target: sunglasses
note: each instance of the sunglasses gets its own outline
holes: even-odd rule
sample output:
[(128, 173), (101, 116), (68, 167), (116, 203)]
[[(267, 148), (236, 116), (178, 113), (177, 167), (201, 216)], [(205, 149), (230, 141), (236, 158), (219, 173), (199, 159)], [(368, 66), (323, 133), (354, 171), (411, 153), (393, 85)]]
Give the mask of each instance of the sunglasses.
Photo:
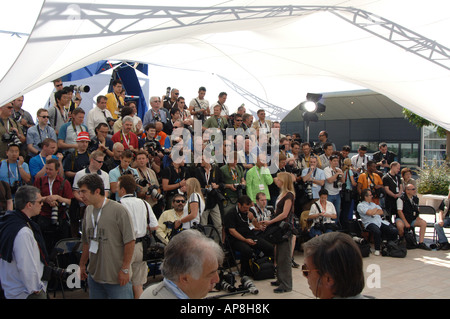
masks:
[(94, 159), (97, 163), (102, 164), (104, 163), (104, 161), (100, 161), (96, 159)]
[(184, 203), (187, 201), (183, 200), (174, 200), (175, 203)]
[(49, 116), (40, 116), (40, 117), (46, 119), (44, 118), (49, 118)]
[(309, 273), (309, 272), (314, 271), (318, 271), (318, 269), (308, 269), (305, 263), (304, 265), (303, 263), (302, 268), (302, 273), (304, 277), (308, 277)]

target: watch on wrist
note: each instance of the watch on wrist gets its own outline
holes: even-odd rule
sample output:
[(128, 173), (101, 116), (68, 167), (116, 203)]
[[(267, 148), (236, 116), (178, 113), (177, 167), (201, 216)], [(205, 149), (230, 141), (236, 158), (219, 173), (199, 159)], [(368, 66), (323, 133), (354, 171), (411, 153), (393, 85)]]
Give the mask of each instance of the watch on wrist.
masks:
[(129, 274), (129, 269), (127, 269), (121, 268), (121, 271), (126, 274)]

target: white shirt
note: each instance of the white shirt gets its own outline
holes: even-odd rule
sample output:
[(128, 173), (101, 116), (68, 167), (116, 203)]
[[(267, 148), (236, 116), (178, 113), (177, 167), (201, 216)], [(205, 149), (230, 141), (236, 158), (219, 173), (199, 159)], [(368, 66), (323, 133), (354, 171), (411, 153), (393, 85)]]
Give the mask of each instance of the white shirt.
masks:
[(10, 263), (0, 258), (0, 280), (7, 299), (25, 299), (34, 292), (42, 290), (46, 291), (47, 286), (47, 282), (41, 281), (44, 265), (40, 259), (40, 251), (32, 231), (29, 227), (23, 227), (17, 234), (15, 239), (13, 249), (13, 259)]
[(364, 162), (364, 164), (367, 169), (367, 163), (369, 160), (370, 159), (368, 155), (365, 154), (362, 158), (358, 153), (351, 158), (351, 162), (353, 166), (355, 169), (363, 167), (362, 166)]
[(182, 227), (184, 230), (189, 229), (193, 226), (194, 226), (194, 221), (196, 224), (200, 224), (200, 218), (205, 208), (205, 204), (201, 197), (196, 193), (192, 193), (185, 206), (184, 207), (182, 218), (188, 216), (189, 212), (189, 204), (193, 202), (199, 202), (199, 211), (196, 217), (192, 220), (188, 222), (184, 223)]
[[(330, 214), (336, 214), (336, 211), (333, 203), (327, 201), (326, 206), (324, 211), (322, 206), (319, 200), (315, 202), (318, 204), (312, 204), (310, 210), (309, 215), (313, 215), (325, 212), (325, 213)], [(323, 223), (334, 223), (333, 219), (329, 217), (323, 217)], [(312, 225), (313, 227), (316, 222), (319, 222), (319, 218), (315, 218)], [(319, 206), (320, 210), (318, 210), (317, 205)]]
[(158, 227), (158, 221), (152, 210), (151, 206), (145, 201), (139, 198), (134, 197), (133, 195), (127, 194), (120, 199), (120, 203), (127, 209), (130, 214), (133, 225), (136, 238), (140, 238), (145, 236), (147, 232), (147, 208), (143, 205), (147, 205), (149, 216), (149, 221), (148, 226), (152, 228)]
[(342, 183), (339, 182), (339, 187), (337, 188), (333, 187), (334, 183), (330, 183), (326, 180), (336, 174), (329, 165), (324, 169), (325, 178), (325, 182), (324, 187), (328, 192), (329, 195), (335, 195), (339, 194), (342, 187)]
[(95, 133), (95, 129), (99, 123), (104, 123), (108, 124), (106, 118), (112, 118), (112, 116), (109, 110), (108, 109), (102, 110), (97, 106), (93, 108), (93, 109), (89, 111), (87, 118), (87, 125), (89, 132), (90, 137), (92, 138), (96, 136)]

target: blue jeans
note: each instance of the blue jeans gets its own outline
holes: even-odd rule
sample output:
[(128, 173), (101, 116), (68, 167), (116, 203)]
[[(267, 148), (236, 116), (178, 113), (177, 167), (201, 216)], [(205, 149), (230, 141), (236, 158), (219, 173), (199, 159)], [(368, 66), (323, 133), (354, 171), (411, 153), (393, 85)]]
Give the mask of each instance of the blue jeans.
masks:
[(340, 220), (341, 204), (341, 196), (339, 192), (337, 195), (328, 195), (327, 201), (332, 202), (334, 206), (336, 211), (337, 217), (337, 218), (335, 221), (337, 220), (338, 222)]
[(118, 284), (113, 284), (99, 283), (92, 279), (91, 275), (88, 275), (88, 279), (89, 295), (90, 299), (134, 299), (134, 294), (133, 294), (131, 282), (129, 282), (125, 285), (121, 286)]
[(450, 218), (446, 217), (448, 218), (444, 218), (444, 224), (442, 228), (438, 223), (436, 223), (434, 224), (434, 228), (435, 228), (438, 240), (439, 243), (443, 244), (447, 242), (448, 242), (448, 240), (446, 236), (443, 228), (446, 227), (450, 227)]

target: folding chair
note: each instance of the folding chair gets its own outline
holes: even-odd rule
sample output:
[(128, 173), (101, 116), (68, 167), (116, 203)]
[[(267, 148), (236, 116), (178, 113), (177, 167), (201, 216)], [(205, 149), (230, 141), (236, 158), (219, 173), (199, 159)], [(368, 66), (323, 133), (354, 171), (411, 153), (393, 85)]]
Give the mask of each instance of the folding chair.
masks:
[(437, 221), (436, 211), (434, 207), (427, 205), (420, 205), (418, 206), (420, 215), (429, 215), (433, 216), (433, 222), (429, 222), (423, 218), (426, 222), (427, 226), (427, 228), (430, 227), (433, 229), (433, 243), (436, 243), (436, 231), (434, 227), (434, 225)]
[[(55, 263), (56, 267), (66, 269), (69, 265), (74, 264), (78, 265), (81, 257), (82, 249), (82, 242), (80, 238), (67, 238), (58, 241), (53, 248), (53, 252), (51, 256), (51, 261)], [(57, 278), (57, 282), (59, 281), (62, 293), (63, 299), (65, 299), (64, 288), (64, 283), (62, 278)], [(56, 287), (55, 285), (54, 295), (56, 295)], [(85, 290), (86, 292), (86, 285)]]

